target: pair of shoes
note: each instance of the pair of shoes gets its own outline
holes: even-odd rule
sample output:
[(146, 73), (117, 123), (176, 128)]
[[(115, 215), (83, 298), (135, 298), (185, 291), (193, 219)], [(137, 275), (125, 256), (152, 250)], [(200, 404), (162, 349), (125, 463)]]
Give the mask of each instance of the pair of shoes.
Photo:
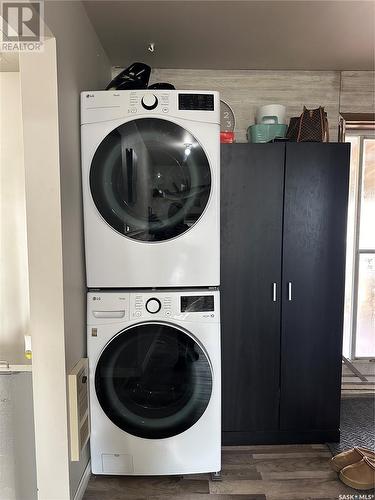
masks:
[(375, 460), (367, 457), (364, 457), (361, 461), (354, 464), (346, 467), (340, 472), (339, 477), (342, 482), (352, 488), (359, 490), (369, 490), (375, 488)]
[(352, 449), (341, 453), (331, 459), (331, 466), (335, 471), (339, 473), (340, 480), (345, 484), (353, 488), (360, 490), (367, 490), (375, 488), (375, 452), (363, 447), (356, 447)]
[(375, 459), (375, 452), (367, 448), (361, 447), (356, 447), (346, 451), (342, 452), (331, 459), (331, 465), (332, 469), (336, 472), (340, 472), (344, 468), (348, 466), (356, 463), (360, 461), (365, 457), (372, 458), (370, 459)]

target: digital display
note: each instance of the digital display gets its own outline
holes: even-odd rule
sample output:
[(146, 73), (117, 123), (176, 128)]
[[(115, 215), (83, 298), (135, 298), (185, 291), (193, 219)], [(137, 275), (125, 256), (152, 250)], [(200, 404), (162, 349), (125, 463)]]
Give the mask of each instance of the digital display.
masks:
[(179, 94), (179, 110), (189, 110), (210, 111), (214, 110), (214, 94)]
[(202, 296), (181, 296), (181, 312), (203, 312), (214, 311), (214, 295), (206, 295)]

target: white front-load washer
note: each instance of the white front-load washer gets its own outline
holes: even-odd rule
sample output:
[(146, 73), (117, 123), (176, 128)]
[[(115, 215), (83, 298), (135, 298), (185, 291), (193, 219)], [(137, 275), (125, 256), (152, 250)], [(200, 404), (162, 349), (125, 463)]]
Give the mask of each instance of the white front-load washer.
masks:
[(215, 290), (173, 291), (104, 291), (88, 293), (88, 344), (91, 428), (91, 471), (96, 474), (141, 475), (169, 475), (221, 471), (221, 389), (219, 292)]
[(177, 287), (216, 286), (220, 285), (219, 258), (219, 204), (220, 188), (219, 184), (220, 146), (219, 142), (220, 102), (218, 92), (207, 91), (144, 90), (129, 91), (110, 91), (82, 92), (81, 99), (82, 181), (86, 256), (87, 284), (90, 288)]

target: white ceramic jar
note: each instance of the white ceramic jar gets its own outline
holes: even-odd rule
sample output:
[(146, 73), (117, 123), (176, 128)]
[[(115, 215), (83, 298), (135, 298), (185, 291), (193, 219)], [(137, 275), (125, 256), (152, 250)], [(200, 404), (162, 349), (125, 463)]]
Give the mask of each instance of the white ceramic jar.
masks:
[(286, 124), (286, 108), (284, 105), (276, 104), (263, 105), (265, 106), (258, 107), (256, 114), (256, 124)]

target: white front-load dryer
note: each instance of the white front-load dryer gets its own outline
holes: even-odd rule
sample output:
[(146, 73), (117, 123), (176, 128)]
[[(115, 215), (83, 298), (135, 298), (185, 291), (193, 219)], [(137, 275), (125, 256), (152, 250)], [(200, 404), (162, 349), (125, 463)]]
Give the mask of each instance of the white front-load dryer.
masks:
[(88, 292), (88, 344), (91, 428), (91, 467), (94, 474), (135, 475), (164, 475), (215, 472), (221, 469), (221, 396), (219, 292), (208, 290), (192, 291), (125, 292), (113, 291)]
[(220, 100), (217, 91), (136, 90), (132, 91), (112, 91), (82, 92), (81, 100), (82, 179), (87, 281), (88, 288), (179, 287), (216, 286), (220, 285), (219, 258), (219, 206), (220, 146), (219, 142)]

